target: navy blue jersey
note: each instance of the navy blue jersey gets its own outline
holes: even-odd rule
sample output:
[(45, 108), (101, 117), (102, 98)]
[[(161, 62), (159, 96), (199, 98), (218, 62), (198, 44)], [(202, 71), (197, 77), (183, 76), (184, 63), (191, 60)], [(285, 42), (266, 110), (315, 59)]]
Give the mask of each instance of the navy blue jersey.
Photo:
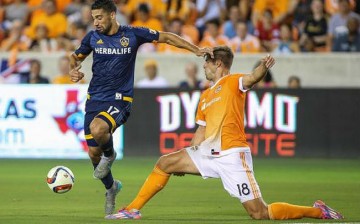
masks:
[(76, 55), (81, 58), (84, 56), (89, 55), (93, 50), (93, 60), (92, 71), (93, 75), (89, 85), (88, 92), (91, 100), (104, 101), (120, 100), (122, 96), (126, 96), (133, 97), (134, 75), (135, 61), (138, 48), (142, 43), (157, 41), (159, 38), (159, 32), (151, 29), (140, 27), (120, 26), (118, 32), (112, 35), (105, 35), (95, 31), (90, 31), (83, 39), (80, 47), (75, 52)]

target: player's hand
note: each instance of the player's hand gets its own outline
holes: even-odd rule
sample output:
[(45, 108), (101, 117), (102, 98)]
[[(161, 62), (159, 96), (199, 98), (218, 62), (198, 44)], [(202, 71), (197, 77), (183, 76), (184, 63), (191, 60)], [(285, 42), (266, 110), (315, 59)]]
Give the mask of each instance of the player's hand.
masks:
[(197, 56), (203, 57), (207, 55), (207, 54), (211, 56), (212, 59), (214, 57), (213, 53), (213, 49), (208, 47), (204, 47), (206, 48), (199, 48), (199, 49), (196, 53)]
[(70, 74), (70, 78), (72, 82), (77, 82), (81, 80), (84, 76), (84, 73), (83, 73), (79, 71), (81, 67), (80, 63), (78, 66), (73, 69), (69, 72)]
[(269, 54), (261, 60), (262, 65), (263, 65), (267, 68), (265, 69), (270, 69), (275, 63), (275, 59)]

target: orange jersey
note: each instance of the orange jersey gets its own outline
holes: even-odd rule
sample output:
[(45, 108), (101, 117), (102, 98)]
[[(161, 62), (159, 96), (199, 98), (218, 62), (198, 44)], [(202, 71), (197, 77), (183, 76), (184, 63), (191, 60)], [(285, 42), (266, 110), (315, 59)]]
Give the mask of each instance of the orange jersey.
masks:
[(259, 39), (255, 36), (248, 34), (247, 34), (244, 40), (241, 40), (238, 36), (231, 39), (230, 42), (231, 47), (234, 52), (249, 53), (256, 53), (260, 52), (260, 43)]
[(67, 20), (66, 16), (60, 13), (56, 13), (52, 15), (47, 15), (46, 13), (42, 13), (36, 17), (33, 18), (30, 24), (30, 25), (31, 26), (26, 29), (25, 33), (28, 37), (33, 38), (35, 37), (36, 27), (39, 25), (43, 25), (44, 23), (48, 29), (48, 37), (50, 38), (54, 38), (59, 37), (66, 33), (67, 27)]
[(257, 12), (260, 14), (258, 15), (263, 15), (263, 13), (266, 9), (270, 9), (272, 12), (274, 20), (275, 19), (282, 14), (286, 13), (288, 9), (290, 1), (286, 0), (255, 0), (253, 7), (253, 12)]
[(159, 31), (162, 31), (163, 29), (163, 27), (161, 21), (155, 18), (150, 18), (150, 19), (145, 22), (144, 22), (140, 20), (136, 20), (131, 24), (132, 26), (141, 27), (145, 27)]
[(163, 15), (165, 10), (165, 4), (163, 1), (155, 0), (128, 0), (124, 8), (124, 12), (131, 14), (136, 12), (140, 4), (148, 4), (150, 11), (150, 16), (154, 18)]
[(220, 35), (215, 38), (214, 38), (209, 35), (205, 35), (203, 39), (199, 44), (200, 47), (214, 47), (224, 45), (229, 45), (229, 41), (227, 37), (223, 35)]
[(245, 134), (244, 125), (244, 110), (246, 93), (242, 89), (242, 78), (245, 74), (233, 74), (222, 77), (217, 83), (205, 91), (201, 95), (196, 117), (196, 123), (203, 126), (206, 126), (205, 137), (205, 142), (210, 142), (210, 144), (220, 146), (222, 151), (230, 149), (244, 147), (248, 147)]

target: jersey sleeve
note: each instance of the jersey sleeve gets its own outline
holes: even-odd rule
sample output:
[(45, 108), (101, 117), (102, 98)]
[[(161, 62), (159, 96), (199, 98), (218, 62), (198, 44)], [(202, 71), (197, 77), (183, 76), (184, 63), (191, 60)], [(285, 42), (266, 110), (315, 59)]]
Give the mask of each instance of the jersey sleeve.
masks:
[(159, 37), (159, 33), (157, 30), (149, 29), (151, 28), (141, 27), (133, 27), (134, 33), (138, 40), (140, 44), (158, 41)]
[(205, 116), (202, 110), (203, 106), (203, 104), (206, 102), (203, 102), (203, 100), (205, 97), (205, 95), (207, 91), (205, 91), (200, 98), (198, 105), (196, 116), (196, 118), (195, 119), (197, 124), (201, 126), (206, 126)]
[(238, 90), (240, 90), (242, 92), (246, 92), (250, 89), (245, 89), (243, 85), (243, 77), (247, 74), (234, 74), (233, 76), (235, 77), (233, 77), (236, 81), (237, 79), (237, 83), (236, 85)]
[(94, 31), (90, 31), (83, 39), (81, 42), (81, 45), (76, 49), (74, 53), (80, 58), (83, 58), (90, 54), (92, 52), (91, 43), (90, 45), (91, 37)]

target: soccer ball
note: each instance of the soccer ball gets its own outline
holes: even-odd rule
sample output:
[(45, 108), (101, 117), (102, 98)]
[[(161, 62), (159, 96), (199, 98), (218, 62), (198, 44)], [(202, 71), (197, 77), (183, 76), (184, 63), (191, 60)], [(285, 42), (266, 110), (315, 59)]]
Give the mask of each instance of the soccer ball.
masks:
[(47, 183), (49, 187), (53, 192), (58, 193), (65, 193), (69, 191), (73, 187), (74, 183), (74, 176), (71, 170), (68, 168), (64, 166), (58, 166), (54, 167), (48, 172), (47, 177)]

